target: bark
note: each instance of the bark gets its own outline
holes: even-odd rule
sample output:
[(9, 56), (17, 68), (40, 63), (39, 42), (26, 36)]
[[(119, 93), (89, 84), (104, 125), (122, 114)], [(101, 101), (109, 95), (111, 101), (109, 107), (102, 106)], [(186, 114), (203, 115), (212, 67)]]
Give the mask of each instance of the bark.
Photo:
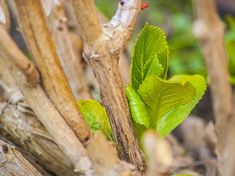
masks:
[[(130, 73), (130, 62), (129, 55), (130, 57), (130, 52), (126, 47), (124, 51), (120, 56), (120, 60), (119, 64), (120, 72), (123, 84), (125, 85), (129, 83)], [(70, 0), (67, 0), (65, 4), (65, 12), (66, 16), (68, 19), (67, 23), (70, 28), (71, 31), (73, 31), (73, 33), (79, 34), (78, 29), (79, 26), (76, 19), (76, 15)], [(101, 23), (106, 23), (108, 20), (101, 12), (97, 10), (98, 17)], [(72, 39), (81, 38), (77, 35), (77, 36), (73, 35)], [(95, 81), (91, 81), (92, 85), (95, 85), (92, 87), (97, 87), (94, 82)], [(82, 45), (78, 45), (80, 46), (76, 48), (81, 48)], [(79, 49), (79, 51), (80, 51), (82, 52), (83, 51)], [(80, 58), (81, 60), (84, 58)], [(78, 42), (73, 42), (76, 43)]]
[(128, 57), (129, 54), (125, 54), (129, 52), (128, 51), (127, 48), (125, 53), (125, 51), (121, 54), (119, 63), (119, 67), (122, 81), (123, 85), (127, 85), (130, 81), (130, 59)]
[(2, 10), (2, 12), (0, 12), (1, 15), (1, 18), (6, 19), (0, 22), (0, 48), (1, 50), (5, 50), (8, 57), (14, 61), (16, 65), (27, 77), (29, 82), (34, 86), (38, 84), (39, 80), (39, 74), (34, 65), (20, 50), (8, 33), (8, 32), (10, 29), (10, 16), (7, 5), (5, 1), (6, 0), (0, 0), (0, 11)]
[(5, 142), (1, 140), (0, 141), (0, 175), (5, 176), (42, 176), (42, 175), (27, 159), (23, 157), (21, 153), (15, 149), (16, 148), (12, 146)]
[(48, 96), (49, 96), (56, 108), (63, 117), (79, 138), (83, 142), (87, 141), (90, 137), (90, 131), (77, 106), (74, 98), (68, 84), (60, 63), (59, 58), (56, 52), (56, 48), (54, 43), (51, 37), (46, 21), (43, 10), (40, 3), (40, 0), (22, 0), (20, 1), (15, 1), (17, 6), (24, 36), (33, 55), (33, 58), (41, 74), (43, 87), (44, 87)]
[(8, 58), (13, 60), (13, 61), (16, 65), (27, 77), (29, 84), (30, 82), (32, 86), (36, 86), (39, 82), (39, 74), (36, 68), (32, 62), (23, 54), (14, 42), (6, 30), (3, 25), (0, 25), (0, 50), (5, 50), (8, 57)]
[(101, 26), (98, 20), (93, 2), (92, 0), (73, 0), (74, 7), (76, 10), (76, 14), (79, 26), (79, 31), (83, 39), (84, 45), (84, 57), (93, 70), (97, 79), (101, 93), (102, 102), (106, 109), (114, 132), (121, 158), (132, 163), (137, 166), (140, 171), (144, 173), (145, 167), (144, 161), (139, 148), (138, 143), (134, 134), (133, 126), (129, 109), (121, 79), (119, 69), (119, 56), (122, 50), (125, 46), (129, 38), (137, 17), (140, 10), (140, 1), (136, 0), (124, 1), (123, 5), (120, 1), (117, 12), (111, 21)]
[[(130, 76), (130, 59), (127, 57), (130, 55), (128, 49), (126, 48), (125, 47), (124, 51), (121, 52), (119, 61), (119, 65), (120, 73), (123, 85), (125, 85), (129, 83), (130, 79), (129, 80)], [(101, 12), (97, 10), (98, 17), (100, 22), (103, 24), (103, 23), (107, 23), (108, 19), (102, 14), (101, 13)]]
[(72, 163), (70, 161), (59, 148), (55, 143), (52, 138), (42, 125), (37, 119), (36, 115), (28, 104), (24, 100), (23, 96), (21, 92), (18, 88), (13, 78), (10, 74), (6, 67), (1, 67), (0, 65), (1, 70), (0, 71), (1, 78), (0, 83), (0, 100), (0, 113), (1, 135), (6, 134), (13, 142), (17, 144), (25, 151), (32, 154), (36, 158), (38, 163), (51, 172), (55, 173), (59, 176), (73, 176), (77, 175), (73, 171)]
[(73, 93), (76, 99), (87, 99), (91, 98), (91, 95), (89, 91), (88, 85), (85, 79), (85, 77), (81, 63), (81, 51), (76, 51), (77, 47), (74, 47), (72, 39), (68, 30), (67, 23), (67, 19), (64, 13), (64, 3), (62, 2), (56, 3), (58, 4), (53, 4), (54, 1), (50, 0), (41, 0), (42, 3), (47, 16), (48, 21), (50, 29), (51, 32), (56, 44), (57, 51), (65, 73)]
[(227, 61), (225, 48), (224, 43), (224, 26), (219, 18), (216, 10), (215, 5), (213, 0), (195, 0), (195, 7), (197, 14), (197, 19), (194, 25), (194, 32), (196, 36), (200, 41), (203, 51), (211, 82), (210, 84), (212, 92), (213, 98), (213, 107), (215, 114), (216, 125), (216, 129), (218, 137), (218, 153), (220, 175), (227, 176), (235, 175), (235, 140), (234, 136), (235, 117), (233, 109), (232, 94), (232, 90), (228, 80), (229, 76), (228, 77)]
[[(49, 100), (43, 91), (40, 86), (33, 88), (28, 86), (24, 77), (20, 71), (16, 68), (12, 62), (5, 57), (0, 59), (0, 71), (8, 69), (11, 75), (14, 79), (18, 87), (22, 93), (26, 101), (32, 108), (34, 112), (40, 121), (47, 130), (57, 144), (60, 148), (70, 160), (75, 168), (75, 171), (83, 172), (88, 175), (93, 172), (91, 169), (91, 163), (87, 156), (86, 150), (73, 132), (55, 108), (53, 104)], [(4, 51), (1, 51), (2, 56)]]
[[(38, 163), (39, 163), (52, 172), (62, 176), (72, 176), (76, 175), (72, 170), (71, 165), (66, 156), (64, 156), (62, 152), (53, 141), (50, 136), (45, 130), (42, 126), (37, 120), (35, 115), (31, 108), (23, 101), (23, 96), (15, 84), (13, 79), (9, 73), (5, 68), (0, 71), (0, 73), (2, 76), (2, 82), (0, 82), (0, 97), (2, 97), (0, 103), (0, 122), (2, 125), (1, 131), (11, 135), (11, 139), (21, 145), (24, 149), (29, 155), (29, 152), (34, 155)], [(91, 140), (88, 145), (88, 155), (93, 163), (96, 175), (108, 176), (125, 175), (137, 175), (136, 168), (132, 165), (123, 161), (118, 158), (116, 149), (112, 144), (108, 142), (102, 134), (98, 132), (94, 136)]]

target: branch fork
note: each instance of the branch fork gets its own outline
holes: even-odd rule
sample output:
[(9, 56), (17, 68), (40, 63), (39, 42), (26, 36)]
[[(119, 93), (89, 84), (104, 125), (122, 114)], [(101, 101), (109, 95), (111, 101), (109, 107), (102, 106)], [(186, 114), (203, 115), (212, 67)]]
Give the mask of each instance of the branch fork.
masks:
[(101, 25), (96, 14), (95, 7), (92, 0), (73, 0), (74, 7), (76, 12), (77, 19), (79, 26), (79, 31), (84, 42), (84, 47), (83, 54), (86, 61), (92, 68), (98, 81), (101, 94), (102, 102), (105, 107), (113, 129), (119, 152), (121, 158), (137, 166), (138, 170), (143, 174), (145, 169), (145, 163), (137, 142), (134, 132), (132, 121), (120, 74), (118, 62), (120, 53), (126, 45), (130, 37), (138, 15), (140, 11), (140, 0), (123, 0), (119, 1), (118, 8), (113, 18), (107, 23)]

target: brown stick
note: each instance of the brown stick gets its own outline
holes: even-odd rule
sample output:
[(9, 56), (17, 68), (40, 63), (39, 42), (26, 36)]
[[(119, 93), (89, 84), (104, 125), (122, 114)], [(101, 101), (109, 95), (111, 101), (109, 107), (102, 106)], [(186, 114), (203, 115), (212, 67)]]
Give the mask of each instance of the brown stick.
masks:
[(39, 81), (39, 74), (34, 65), (31, 61), (28, 60), (26, 56), (22, 53), (18, 47), (14, 42), (10, 36), (7, 31), (8, 30), (10, 29), (10, 17), (9, 13), (5, 0), (0, 0), (0, 14), (1, 18), (0, 23), (0, 50), (5, 50), (7, 53), (10, 59), (12, 59), (15, 63), (18, 68), (27, 76), (29, 83), (31, 83), (34, 87)]
[(15, 1), (17, 6), (22, 26), (22, 29), (26, 40), (32, 52), (35, 61), (41, 73), (43, 85), (47, 93), (60, 113), (69, 125), (77, 135), (83, 142), (88, 140), (90, 136), (90, 131), (87, 125), (81, 115), (80, 111), (76, 105), (75, 100), (69, 87), (61, 66), (58, 55), (56, 53), (55, 46), (50, 35), (46, 20), (44, 16), (42, 6), (41, 8), (40, 0), (21, 0), (19, 1)]
[(130, 81), (130, 59), (128, 57), (125, 53), (126, 50), (127, 54), (128, 52), (127, 48), (125, 51), (124, 49), (124, 52), (120, 55), (119, 68), (121, 70), (120, 72), (123, 84), (123, 85), (127, 85)]
[[(17, 69), (11, 61), (5, 57), (0, 59), (0, 70), (4, 70), (6, 67), (10, 72), (16, 83), (19, 88), (24, 96), (26, 101), (32, 108), (34, 112), (40, 121), (44, 126), (57, 144), (74, 165), (76, 171), (80, 171), (86, 174), (90, 174), (90, 172), (94, 172), (91, 169), (91, 163), (87, 156), (86, 150), (73, 132), (69, 127), (60, 114), (55, 108), (41, 88), (40, 85), (34, 88), (27, 86), (26, 81), (23, 76), (21, 72)], [(4, 54), (2, 51), (1, 53), (3, 56)]]
[[(86, 82), (85, 77), (81, 63), (81, 51), (80, 53), (76, 53), (73, 44), (67, 25), (67, 18), (65, 17), (64, 10), (64, 4), (65, 3), (62, 2), (55, 4), (52, 5), (51, 13), (46, 12), (48, 13), (47, 19), (48, 19), (50, 29), (53, 37), (56, 43), (57, 48), (57, 52), (59, 56), (61, 62), (65, 73), (73, 93), (76, 99), (90, 99), (91, 97), (88, 86)], [(49, 11), (45, 9), (46, 5), (46, 3), (53, 2), (52, 0), (47, 0), (45, 1), (40, 1), (44, 4), (44, 11)]]
[[(78, 27), (79, 26), (76, 19), (76, 16), (71, 0), (67, 1), (65, 1), (65, 9), (66, 15), (68, 18), (68, 26), (71, 28), (72, 34), (75, 33), (72, 36), (72, 38), (75, 44), (81, 44), (76, 48), (81, 48), (81, 49), (77, 50), (80, 54), (80, 50), (82, 52), (82, 47), (81, 42), (76, 42), (76, 40), (80, 38), (80, 36), (75, 34), (78, 34), (79, 34)], [(130, 59), (128, 58), (129, 54), (129, 50), (126, 48), (122, 54), (120, 56), (119, 67), (121, 71), (120, 72), (123, 84), (124, 85), (128, 84), (129, 83), (130, 69)], [(108, 20), (101, 12), (97, 10), (97, 14), (99, 19), (102, 24), (107, 22)], [(89, 83), (94, 87), (98, 90), (98, 87), (96, 81), (93, 81), (93, 74), (88, 76)], [(86, 64), (86, 69), (89, 69), (89, 66), (88, 68)], [(81, 57), (80, 59), (82, 60), (83, 58)], [(91, 77), (92, 75), (92, 79)]]
[(219, 163), (220, 171), (223, 176), (228, 176), (235, 175), (235, 141), (234, 134), (235, 118), (233, 110), (232, 95), (232, 90), (228, 80), (229, 76), (228, 77), (227, 61), (225, 49), (224, 44), (224, 27), (221, 21), (218, 16), (215, 6), (214, 0), (195, 0), (195, 7), (197, 14), (197, 19), (194, 25), (194, 32), (197, 38), (199, 39), (202, 46), (208, 70), (209, 75), (211, 80), (211, 88), (213, 96), (213, 106), (215, 114), (216, 122), (216, 129), (218, 136), (218, 145)]
[(11, 136), (10, 140), (12, 140), (15, 144), (20, 145), (21, 148), (28, 153), (32, 154), (43, 167), (59, 176), (73, 176), (78, 175), (73, 172), (73, 167), (71, 162), (67, 156), (61, 151), (52, 138), (46, 130), (38, 120), (35, 114), (31, 108), (24, 100), (22, 93), (21, 93), (8, 69), (0, 64), (0, 73), (1, 77), (0, 84), (0, 97), (2, 97), (2, 102), (0, 99), (0, 122), (1, 126), (0, 131), (1, 135), (7, 134), (7, 137)]
[(34, 65), (21, 51), (18, 47), (14, 42), (7, 32), (3, 25), (0, 25), (0, 50), (5, 50), (10, 59), (12, 59), (18, 68), (26, 75), (29, 82), (30, 83), (35, 86), (36, 85), (39, 83), (39, 74)]
[[(74, 4), (75, 10), (76, 13), (79, 26), (79, 31), (81, 34), (81, 36), (86, 43), (92, 44), (92, 42), (96, 41), (102, 34), (102, 29), (97, 17), (94, 5), (92, 0), (85, 1), (83, 0), (81, 1), (72, 1)], [(89, 30), (87, 29), (92, 29), (92, 31), (88, 32)], [(81, 12), (85, 12), (86, 13), (81, 13)], [(85, 25), (83, 26), (80, 25)], [(84, 8), (86, 9), (83, 9)]]
[(18, 151), (12, 146), (5, 142), (1, 140), (0, 141), (0, 175), (5, 176), (13, 176), (11, 175), (18, 176), (42, 176), (42, 175), (27, 159), (23, 157), (21, 153)]
[(122, 83), (119, 71), (118, 60), (119, 62), (119, 55), (126, 44), (129, 38), (140, 9), (140, 0), (132, 1), (124, 1), (125, 4), (120, 3), (117, 12), (110, 22), (106, 23), (102, 28), (97, 18), (94, 5), (92, 0), (73, 0), (74, 7), (76, 10), (77, 19), (79, 24), (79, 30), (84, 42), (84, 56), (86, 60), (92, 68), (98, 81), (101, 93), (102, 101), (107, 111), (115, 136), (121, 158), (134, 164), (142, 173), (145, 169), (145, 164), (135, 137), (132, 123), (130, 113), (127, 102)]

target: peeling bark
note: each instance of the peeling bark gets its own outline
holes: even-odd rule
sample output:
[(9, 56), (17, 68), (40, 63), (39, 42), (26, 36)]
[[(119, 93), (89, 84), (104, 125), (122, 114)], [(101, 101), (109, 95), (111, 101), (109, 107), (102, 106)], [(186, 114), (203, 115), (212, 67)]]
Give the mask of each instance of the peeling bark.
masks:
[(23, 157), (21, 153), (18, 151), (12, 146), (0, 140), (0, 175), (5, 176), (42, 176), (42, 175), (27, 159)]
[(29, 104), (40, 121), (47, 130), (54, 140), (59, 147), (65, 154), (73, 164), (77, 172), (87, 173), (88, 176), (92, 171), (91, 167), (91, 163), (88, 157), (85, 149), (77, 137), (70, 128), (55, 108), (51, 103), (41, 88), (38, 86), (34, 88), (28, 86), (25, 79), (23, 74), (14, 66), (14, 64), (4, 57), (0, 59), (0, 71), (8, 70), (10, 72), (11, 76), (15, 81), (18, 88), (19, 88), (23, 95), (27, 104)]
[(48, 170), (55, 173), (59, 176), (74, 176), (77, 174), (73, 172), (72, 164), (55, 143), (51, 137), (42, 125), (38, 120), (32, 109), (27, 104), (24, 100), (23, 96), (20, 91), (17, 87), (13, 79), (9, 73), (6, 69), (0, 70), (1, 77), (0, 86), (0, 97), (2, 97), (2, 101), (0, 101), (0, 120), (1, 128), (0, 126), (1, 135), (6, 134), (14, 143), (18, 145), (26, 152), (32, 154), (38, 163), (43, 166)]

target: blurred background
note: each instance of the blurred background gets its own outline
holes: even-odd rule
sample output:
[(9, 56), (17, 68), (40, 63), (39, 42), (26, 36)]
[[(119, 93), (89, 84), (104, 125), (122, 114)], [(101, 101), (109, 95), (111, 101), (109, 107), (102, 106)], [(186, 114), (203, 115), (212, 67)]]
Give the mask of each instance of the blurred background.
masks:
[[(141, 12), (134, 32), (128, 46), (122, 57), (125, 62), (121, 66), (121, 71), (125, 78), (125, 85), (129, 80), (129, 66), (133, 50), (136, 37), (146, 23), (161, 27), (165, 31), (170, 51), (170, 55), (168, 77), (178, 74), (199, 74), (205, 77), (209, 85), (210, 83), (201, 48), (198, 41), (194, 36), (192, 31), (195, 18), (195, 14), (191, 0), (144, 0), (150, 6)], [(205, 175), (206, 172), (210, 172), (216, 170), (216, 149), (217, 139), (213, 122), (214, 116), (212, 109), (212, 104), (211, 93), (208, 88), (203, 98), (193, 111), (189, 118), (188, 118), (168, 136), (164, 140), (167, 144), (162, 145), (163, 151), (159, 149), (165, 156), (170, 155), (172, 160), (162, 172), (183, 173), (192, 173), (193, 170), (198, 172), (190, 175), (196, 176), (201, 175)], [(235, 0), (215, 0), (219, 14), (224, 23), (225, 31), (225, 43), (227, 54), (230, 82), (233, 86), (235, 92)], [(109, 20), (114, 15), (119, 0), (95, 0), (96, 5), (100, 12)], [(92, 71), (81, 57), (82, 69), (84, 69), (85, 77), (91, 91), (94, 99), (100, 100), (100, 96), (98, 86)], [(13, 24), (11, 30), (11, 35), (18, 45), (30, 59), (31, 56), (25, 44), (20, 31), (16, 23), (16, 13), (12, 19)], [(76, 25), (74, 25), (72, 17), (70, 17), (68, 23), (68, 27), (70, 31), (76, 33)], [(158, 136), (149, 132), (152, 141), (156, 140), (156, 146), (161, 142)], [(80, 40), (79, 56), (81, 55), (82, 45)], [(160, 160), (165, 157), (159, 157), (156, 155), (156, 159)], [(150, 156), (155, 157), (149, 148)], [(152, 149), (158, 148), (151, 143)], [(67, 12), (71, 11), (68, 7)], [(173, 170), (171, 170), (173, 165)]]

